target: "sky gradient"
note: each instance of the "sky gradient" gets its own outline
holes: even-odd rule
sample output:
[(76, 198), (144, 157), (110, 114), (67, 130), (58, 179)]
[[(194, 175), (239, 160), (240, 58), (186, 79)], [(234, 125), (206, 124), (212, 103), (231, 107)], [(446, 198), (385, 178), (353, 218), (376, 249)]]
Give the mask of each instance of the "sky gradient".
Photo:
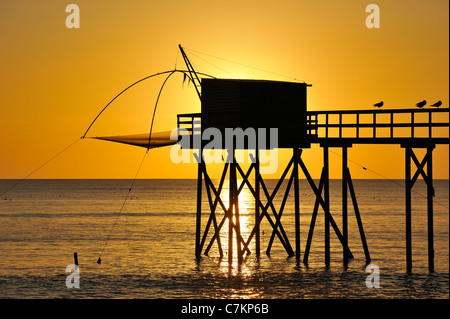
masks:
[[(444, 107), (449, 106), (449, 2), (445, 0), (419, 1), (256, 1), (165, 1), (153, 0), (115, 1), (26, 1), (0, 0), (0, 64), (2, 76), (0, 80), (0, 178), (23, 178), (68, 145), (82, 136), (93, 119), (114, 96), (130, 84), (148, 75), (177, 68), (186, 69), (177, 46), (182, 45), (198, 71), (218, 77), (302, 81), (312, 84), (308, 91), (308, 110), (371, 109), (373, 104), (383, 99), (386, 108), (410, 108), (423, 99), (431, 103), (441, 99)], [(31, 178), (133, 178), (145, 152), (140, 148), (84, 138), (34, 174)], [(149, 130), (153, 108), (164, 77), (157, 77), (135, 87), (111, 105), (91, 129), (89, 136), (145, 133)], [(349, 159), (371, 169), (365, 170), (352, 163), (348, 164), (354, 178), (404, 178), (404, 150), (399, 146), (354, 145), (349, 151)], [(160, 98), (153, 131), (166, 131), (176, 127), (176, 114), (200, 112), (200, 103), (193, 87), (183, 83), (183, 75), (173, 75)], [(196, 164), (172, 164), (168, 148), (150, 150), (138, 178), (196, 178)], [(449, 179), (449, 147), (437, 146), (433, 154), (434, 178)], [(314, 177), (320, 177), (323, 154), (318, 146), (303, 152), (303, 159)], [(80, 9), (80, 29), (66, 28), (66, 5), (76, 3)], [(380, 29), (366, 28), (366, 5), (376, 3), (380, 9)], [(330, 178), (341, 177), (340, 149), (332, 149)], [(280, 151), (280, 174), (287, 163), (291, 150)]]

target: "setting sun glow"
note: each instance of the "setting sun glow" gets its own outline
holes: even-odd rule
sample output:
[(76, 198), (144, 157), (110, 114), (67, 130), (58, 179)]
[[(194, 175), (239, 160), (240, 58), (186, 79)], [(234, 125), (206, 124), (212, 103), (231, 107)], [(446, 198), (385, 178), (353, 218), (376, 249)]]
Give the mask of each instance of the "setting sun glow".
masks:
[[(82, 135), (91, 121), (112, 98), (130, 84), (148, 75), (174, 69), (187, 69), (177, 47), (183, 45), (196, 70), (220, 78), (240, 78), (306, 82), (313, 85), (308, 90), (308, 110), (348, 110), (373, 109), (373, 104), (383, 100), (385, 108), (415, 108), (415, 104), (425, 98), (430, 103), (441, 100), (444, 108), (449, 106), (449, 38), (448, 1), (376, 1), (380, 11), (380, 28), (366, 27), (366, 2), (356, 1), (161, 1), (97, 1), (77, 0), (80, 18), (79, 28), (67, 28), (66, 3), (51, 1), (6, 1), (0, 2), (0, 27), (2, 76), (0, 80), (1, 122), (0, 130), (1, 138), (0, 178), (22, 178)], [(84, 138), (30, 177), (35, 178), (133, 178), (145, 150), (134, 147)], [(159, 90), (164, 80), (163, 76), (150, 79), (132, 88), (111, 104), (89, 132), (92, 136), (148, 133)], [(184, 82), (182, 74), (176, 74), (168, 80), (160, 98), (153, 128), (154, 132), (173, 130), (176, 126), (176, 114), (200, 112), (200, 104), (192, 83)], [(359, 145), (349, 149), (349, 159), (390, 178), (404, 178), (403, 160), (404, 150), (396, 146)], [(169, 156), (170, 146), (150, 151), (138, 178), (196, 178), (196, 165), (171, 163)], [(434, 154), (435, 179), (448, 179), (448, 145), (437, 147)], [(304, 159), (316, 179), (320, 174), (322, 154), (320, 148), (314, 146), (303, 153)], [(340, 178), (340, 157), (331, 154), (331, 178)], [(275, 177), (280, 175), (291, 154), (291, 150), (279, 150), (280, 165)], [(354, 165), (353, 178), (380, 178)]]

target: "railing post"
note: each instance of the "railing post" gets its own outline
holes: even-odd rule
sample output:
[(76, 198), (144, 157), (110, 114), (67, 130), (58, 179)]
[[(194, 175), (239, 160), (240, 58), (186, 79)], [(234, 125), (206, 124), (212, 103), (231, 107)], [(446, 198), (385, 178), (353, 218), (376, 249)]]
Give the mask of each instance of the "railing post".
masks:
[(356, 120), (356, 138), (359, 138), (359, 113), (356, 113), (356, 117), (357, 115)]
[(428, 137), (431, 138), (432, 138), (432, 111), (429, 111), (428, 128)]
[(393, 138), (394, 136), (393, 130), (394, 126), (394, 114), (392, 111), (390, 114), (390, 138)]
[(373, 116), (373, 138), (376, 138), (376, 114), (374, 111)]

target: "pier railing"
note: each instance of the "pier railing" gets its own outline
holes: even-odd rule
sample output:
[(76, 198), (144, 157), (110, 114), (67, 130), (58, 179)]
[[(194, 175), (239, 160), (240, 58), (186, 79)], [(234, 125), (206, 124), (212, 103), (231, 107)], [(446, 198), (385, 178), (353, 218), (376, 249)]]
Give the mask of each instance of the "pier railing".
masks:
[[(437, 108), (435, 109), (398, 109), (372, 110), (308, 111), (306, 115), (306, 137), (310, 143), (380, 144), (398, 144), (423, 142), (437, 144), (449, 144), (449, 108)], [(183, 128), (194, 134), (201, 134), (201, 113), (178, 114), (178, 128)]]
[(440, 109), (397, 109), (375, 110), (352, 110), (330, 111), (311, 111), (307, 112), (310, 117), (316, 117), (316, 122), (311, 129), (317, 129), (317, 138), (313, 138), (313, 142), (323, 142), (326, 140), (341, 140), (353, 143), (369, 143), (398, 144), (410, 140), (425, 140), (440, 144), (448, 144), (449, 132), (449, 108), (442, 108)]

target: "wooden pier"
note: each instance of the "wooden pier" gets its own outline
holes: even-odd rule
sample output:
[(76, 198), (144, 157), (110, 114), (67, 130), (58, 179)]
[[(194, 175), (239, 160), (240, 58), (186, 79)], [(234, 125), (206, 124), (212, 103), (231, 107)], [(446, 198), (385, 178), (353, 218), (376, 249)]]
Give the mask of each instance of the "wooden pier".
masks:
[[(262, 221), (267, 220), (273, 230), (265, 253), (269, 254), (275, 237), (281, 242), (288, 256), (301, 260), (299, 174), (303, 174), (315, 195), (315, 201), (302, 260), (307, 265), (315, 226), (319, 210), (323, 211), (325, 231), (324, 244), (326, 268), (330, 266), (330, 238), (332, 230), (342, 246), (344, 266), (353, 256), (349, 246), (348, 229), (349, 206), (353, 206), (355, 216), (366, 263), (371, 261), (368, 242), (365, 235), (362, 218), (348, 163), (348, 149), (357, 144), (380, 145), (398, 145), (405, 149), (405, 226), (406, 268), (409, 273), (412, 269), (412, 237), (411, 233), (412, 189), (419, 177), (423, 178), (427, 186), (428, 267), (430, 272), (434, 272), (433, 200), (434, 196), (432, 154), (434, 149), (440, 145), (449, 145), (449, 108), (414, 108), (307, 111), (307, 83), (240, 79), (219, 79), (203, 73), (197, 73), (180, 44), (180, 50), (188, 71), (174, 70), (157, 74), (168, 74), (160, 91), (172, 73), (179, 72), (193, 84), (201, 103), (201, 113), (177, 114), (178, 142), (187, 138), (190, 145), (179, 143), (182, 148), (192, 150), (198, 164), (195, 257), (200, 258), (202, 253), (207, 255), (216, 242), (221, 259), (224, 253), (220, 235), (224, 228), (224, 224), (228, 221), (228, 256), (229, 266), (233, 261), (233, 246), (236, 245), (237, 263), (242, 263), (245, 255), (251, 254), (250, 244), (254, 237), (256, 257), (261, 253), (260, 226)], [(292, 156), (271, 194), (261, 176), (259, 152), (276, 148), (292, 149)], [(330, 209), (329, 178), (330, 174), (329, 155), (330, 148), (342, 148), (342, 225), (340, 229)], [(219, 147), (214, 149), (228, 150), (219, 185), (214, 185), (208, 173), (204, 157), (204, 149), (207, 145), (202, 139), (203, 133), (210, 128), (222, 139)], [(247, 239), (243, 238), (240, 224), (239, 195), (246, 185), (255, 201), (254, 225)], [(163, 140), (153, 136), (150, 128), (150, 133), (142, 135), (103, 137), (102, 139), (149, 148), (175, 144), (174, 138)], [(263, 129), (266, 142), (275, 137), (278, 142), (277, 146), (267, 143), (262, 146), (236, 140), (233, 136), (231, 145), (227, 145), (226, 132), (234, 129), (246, 130), (250, 128), (254, 131)], [(302, 151), (318, 144), (323, 149), (323, 166), (318, 186), (313, 180), (302, 157)], [(290, 242), (281, 219), (292, 187), (294, 194), (294, 215), (295, 235), (294, 246)], [(235, 150), (254, 150), (251, 164), (246, 173), (235, 159)], [(274, 199), (285, 180), (289, 180), (279, 210), (274, 207)], [(203, 222), (202, 200), (205, 187), (209, 205), (207, 223)], [(85, 136), (94, 122), (112, 101), (131, 87), (155, 74), (139, 80), (118, 94), (97, 116), (86, 131)], [(229, 186), (228, 199), (220, 197), (227, 175)], [(420, 160), (415, 153), (415, 149), (426, 149), (426, 155)], [(221, 209), (224, 214), (220, 221), (216, 209)], [(271, 128), (277, 128), (277, 133), (272, 133)], [(238, 185), (238, 175), (242, 180)], [(200, 80), (199, 75), (207, 76)]]
[[(221, 258), (224, 254), (220, 236), (224, 223), (228, 219), (228, 259), (231, 266), (233, 246), (235, 243), (238, 263), (242, 263), (245, 254), (250, 254), (249, 243), (255, 238), (255, 255), (260, 256), (260, 225), (263, 219), (267, 220), (272, 228), (272, 234), (266, 251), (269, 255), (275, 236), (281, 242), (288, 256), (301, 260), (300, 233), (300, 215), (299, 172), (303, 173), (316, 198), (311, 218), (307, 241), (303, 254), (303, 262), (307, 264), (315, 225), (319, 209), (323, 209), (325, 224), (325, 267), (330, 267), (330, 234), (332, 229), (339, 240), (343, 249), (343, 261), (345, 266), (353, 255), (348, 244), (348, 194), (350, 196), (367, 264), (371, 259), (368, 243), (366, 239), (361, 215), (348, 164), (347, 150), (355, 144), (396, 144), (405, 149), (405, 188), (406, 268), (409, 273), (412, 269), (411, 203), (411, 191), (417, 179), (421, 176), (427, 185), (428, 243), (428, 272), (434, 272), (433, 213), (433, 199), (434, 195), (432, 167), (432, 152), (440, 144), (449, 144), (449, 108), (423, 109), (354, 110), (332, 111), (306, 111), (306, 135), (301, 142), (300, 147), (293, 147), (292, 157), (273, 191), (270, 194), (260, 174), (258, 155), (245, 173), (235, 160), (225, 163), (219, 185), (215, 187), (207, 172), (206, 166), (201, 155), (198, 162), (198, 182), (196, 236), (196, 255), (199, 259), (202, 253), (208, 254), (213, 244), (217, 243)], [(342, 148), (342, 226), (340, 230), (330, 210), (329, 181), (329, 148)], [(244, 186), (248, 187), (255, 200), (255, 221), (252, 231), (247, 239), (242, 238), (239, 222), (239, 194)], [(303, 149), (308, 148), (313, 144), (319, 144), (323, 151), (323, 167), (318, 186), (315, 184), (301, 156)], [(281, 219), (292, 184), (294, 190), (295, 242), (293, 247), (286, 234)], [(201, 134), (202, 129), (199, 124), (204, 113), (178, 114), (178, 127), (190, 131), (192, 135)], [(205, 227), (202, 232), (202, 184), (204, 180), (209, 204), (209, 216)], [(279, 211), (274, 207), (273, 200), (285, 179), (289, 179)], [(228, 171), (230, 189), (228, 200), (222, 199), (220, 194), (226, 177)], [(413, 150), (426, 148), (426, 154), (423, 159), (418, 159)], [(216, 212), (218, 205), (224, 212), (223, 218), (219, 223)], [(214, 232), (204, 250), (211, 227)], [(238, 173), (242, 179), (241, 185), (236, 184)], [(250, 175), (254, 174), (254, 186), (250, 181)], [(411, 162), (414, 162), (415, 171), (411, 171)], [(229, 155), (234, 159), (234, 148)], [(198, 154), (204, 154), (201, 146)]]

